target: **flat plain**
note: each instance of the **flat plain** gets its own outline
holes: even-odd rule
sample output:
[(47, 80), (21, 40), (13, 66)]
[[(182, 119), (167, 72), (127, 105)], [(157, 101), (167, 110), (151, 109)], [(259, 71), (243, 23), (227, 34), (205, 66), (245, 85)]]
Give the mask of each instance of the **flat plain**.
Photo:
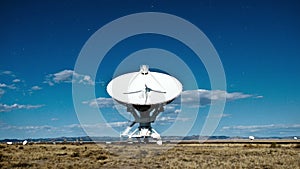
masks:
[(81, 144), (77, 143), (63, 143), (57, 144), (35, 143), (30, 143), (25, 145), (19, 144), (7, 145), (3, 143), (0, 146), (0, 168), (120, 168), (124, 169), (131, 168), (252, 168), (288, 168), (295, 169), (300, 168), (300, 142), (286, 143), (275, 141), (268, 142), (218, 142), (196, 143), (191, 142), (187, 143), (175, 144), (168, 143), (161, 146), (154, 144), (135, 144), (119, 143), (103, 144), (85, 143)]

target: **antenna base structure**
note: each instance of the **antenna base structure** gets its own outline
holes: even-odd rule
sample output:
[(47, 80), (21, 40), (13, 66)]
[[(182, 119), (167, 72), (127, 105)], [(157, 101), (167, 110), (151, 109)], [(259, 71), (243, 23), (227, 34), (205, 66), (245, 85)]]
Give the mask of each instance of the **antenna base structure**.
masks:
[[(159, 104), (147, 106), (139, 105), (134, 105), (126, 104), (127, 107), (127, 111), (131, 113), (134, 117), (135, 119), (120, 135), (120, 137), (128, 137), (129, 139), (134, 138), (136, 138), (140, 143), (142, 138), (144, 143), (148, 143), (149, 142), (149, 138), (156, 140), (157, 144), (161, 145), (162, 141), (160, 135), (151, 125), (156, 119), (159, 113), (164, 111), (164, 107), (163, 109), (164, 104)], [(131, 130), (136, 123), (140, 123), (138, 128), (136, 128), (132, 133)]]
[[(107, 86), (107, 91), (110, 96), (115, 100), (121, 104), (127, 107), (127, 112), (129, 112), (134, 116), (135, 120), (132, 124), (125, 129), (120, 135), (121, 137), (136, 138), (139, 142), (142, 138), (145, 143), (149, 142), (149, 137), (157, 141), (157, 144), (161, 145), (162, 141), (159, 133), (151, 127), (151, 123), (155, 123), (154, 122), (159, 114), (164, 111), (164, 106), (172, 102), (175, 98), (179, 96), (182, 90), (182, 84), (175, 78), (167, 74), (157, 72), (153, 72), (149, 71), (149, 67), (146, 65), (140, 65), (140, 72), (135, 72), (124, 74), (113, 79)], [(131, 130), (136, 123), (139, 123), (139, 127), (132, 132)]]

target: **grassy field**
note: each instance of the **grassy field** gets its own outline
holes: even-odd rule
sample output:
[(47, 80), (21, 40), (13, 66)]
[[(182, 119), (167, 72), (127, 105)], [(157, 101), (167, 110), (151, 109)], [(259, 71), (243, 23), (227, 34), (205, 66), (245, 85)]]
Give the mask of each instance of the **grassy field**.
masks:
[(101, 144), (103, 145), (89, 144), (76, 145), (68, 144), (40, 144), (12, 145), (0, 144), (0, 168), (120, 168), (124, 169), (129, 168), (288, 168), (295, 169), (300, 168), (300, 144), (276, 144), (275, 142), (268, 144), (257, 144), (253, 143), (233, 144), (228, 143), (224, 144), (220, 143), (216, 144), (209, 143), (195, 144), (165, 144), (161, 146), (154, 144)]

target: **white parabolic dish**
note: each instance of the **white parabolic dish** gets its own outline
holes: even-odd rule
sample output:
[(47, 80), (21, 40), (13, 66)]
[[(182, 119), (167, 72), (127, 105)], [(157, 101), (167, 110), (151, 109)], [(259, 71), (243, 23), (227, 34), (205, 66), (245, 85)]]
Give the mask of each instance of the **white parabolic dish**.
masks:
[(148, 71), (148, 67), (146, 67), (146, 70), (142, 70), (144, 66), (141, 66), (141, 72), (135, 72), (129, 73), (119, 76), (115, 78), (108, 84), (107, 89), (108, 94), (113, 98), (118, 101), (126, 104), (141, 105), (149, 105), (165, 103), (171, 101), (178, 96), (179, 96), (182, 90), (182, 84), (175, 78), (169, 75), (163, 73), (153, 72)]

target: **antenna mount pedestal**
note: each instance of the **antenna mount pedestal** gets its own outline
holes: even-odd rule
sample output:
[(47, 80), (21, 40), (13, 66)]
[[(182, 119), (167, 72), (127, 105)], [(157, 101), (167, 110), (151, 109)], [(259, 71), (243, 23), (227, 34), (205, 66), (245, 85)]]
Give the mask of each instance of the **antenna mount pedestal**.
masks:
[[(149, 138), (151, 138), (157, 141), (157, 144), (162, 144), (161, 138), (160, 135), (157, 131), (152, 128), (151, 123), (153, 123), (156, 119), (159, 113), (164, 111), (164, 107), (163, 109), (164, 104), (160, 104), (152, 105), (146, 110), (145, 109), (147, 108), (143, 105), (131, 105), (127, 104), (127, 111), (131, 113), (134, 117), (135, 121), (122, 132), (120, 136), (122, 137), (135, 138), (137, 138), (140, 142), (142, 138), (145, 143), (149, 142)], [(129, 132), (136, 123), (139, 123), (139, 127), (137, 128), (132, 132)], [(144, 111), (140, 111), (140, 110), (144, 110)]]

